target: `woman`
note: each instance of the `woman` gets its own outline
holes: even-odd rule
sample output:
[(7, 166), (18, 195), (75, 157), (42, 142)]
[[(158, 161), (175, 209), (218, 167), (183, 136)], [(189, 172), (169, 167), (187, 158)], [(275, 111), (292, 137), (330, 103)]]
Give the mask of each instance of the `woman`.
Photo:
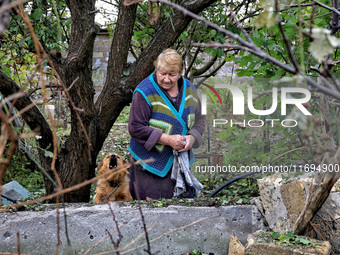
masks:
[[(130, 111), (129, 124), (128, 126), (131, 137), (129, 150), (131, 154), (130, 159), (131, 162), (153, 158), (154, 162), (137, 165), (133, 165), (130, 169), (130, 192), (134, 199), (144, 200), (148, 197), (153, 199), (166, 198), (172, 198), (175, 184), (171, 177), (171, 168), (174, 160), (173, 149), (182, 152), (190, 153), (192, 147), (198, 147), (202, 141), (202, 136), (205, 126), (205, 116), (201, 114), (201, 108), (195, 88), (189, 81), (181, 77), (183, 69), (183, 62), (182, 58), (175, 50), (167, 49), (160, 54), (154, 63), (155, 67), (155, 72), (141, 82), (135, 89)], [(194, 160), (192, 155), (190, 156), (191, 164)]]

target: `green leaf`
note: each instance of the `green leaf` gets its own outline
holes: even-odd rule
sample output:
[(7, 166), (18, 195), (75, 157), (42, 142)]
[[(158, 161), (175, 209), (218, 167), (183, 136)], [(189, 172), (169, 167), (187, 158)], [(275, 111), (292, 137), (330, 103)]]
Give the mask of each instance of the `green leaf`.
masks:
[(53, 158), (53, 153), (50, 151), (45, 151), (45, 155), (44, 153), (45, 157), (47, 157)]
[(36, 9), (33, 14), (32, 17), (32, 19), (36, 20), (40, 20), (43, 16), (43, 13), (41, 9)]
[(235, 202), (237, 204), (242, 204), (243, 203), (243, 199), (240, 199)]
[(48, 64), (48, 60), (44, 60), (42, 64), (42, 67), (46, 67)]
[(290, 241), (291, 237), (285, 235), (281, 235), (279, 238), (279, 242), (281, 243), (285, 242), (288, 243)]
[(275, 239), (277, 239), (278, 240), (281, 235), (281, 233), (277, 232), (273, 232), (272, 234), (272, 238)]
[(295, 238), (295, 242), (300, 243), (306, 245), (310, 245), (312, 242), (309, 240), (305, 238), (301, 237), (299, 237), (299, 236)]
[(210, 33), (212, 37), (216, 37), (215, 36), (217, 32), (216, 30), (210, 30)]
[(146, 33), (143, 29), (142, 31), (136, 31), (135, 34), (136, 36), (145, 34)]
[(21, 48), (24, 44), (25, 42), (25, 40), (24, 39), (21, 39), (18, 44)]
[(10, 68), (5, 66), (1, 66), (1, 68), (0, 68), (3, 73), (9, 77), (10, 77), (11, 71), (11, 69)]

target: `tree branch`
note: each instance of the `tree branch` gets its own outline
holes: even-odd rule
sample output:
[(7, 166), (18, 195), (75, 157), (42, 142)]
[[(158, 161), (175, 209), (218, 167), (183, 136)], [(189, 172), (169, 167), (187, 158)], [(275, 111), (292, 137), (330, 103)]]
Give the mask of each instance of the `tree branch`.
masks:
[(245, 46), (230, 44), (210, 43), (212, 44), (194, 43), (193, 46), (210, 47), (216, 47), (223, 48), (221, 47), (227, 48), (241, 50), (249, 52), (265, 60), (267, 60), (272, 63), (286, 71), (290, 73), (295, 73), (295, 69), (283, 63), (269, 55), (264, 52), (257, 47), (255, 49), (253, 48), (249, 48)]
[[(338, 31), (340, 27), (339, 14), (340, 13), (332, 12), (332, 19), (330, 23), (330, 27), (333, 35)], [(339, 8), (339, 2), (340, 1), (336, 0), (331, 2), (335, 3), (334, 4), (334, 6), (333, 6), (335, 10), (338, 10)]]
[[(300, 72), (300, 67), (291, 49), (290, 45), (289, 40), (287, 37), (282, 24), (281, 21), (280, 17), (279, 19), (277, 22), (278, 26), (279, 26), (280, 32), (283, 38), (286, 49), (288, 53), (289, 57), (293, 64), (295, 68), (295, 74), (299, 72)], [(275, 9), (278, 16), (279, 18), (279, 13), (278, 0), (275, 0)]]
[(336, 9), (332, 7), (330, 7), (316, 0), (312, 0), (314, 3), (320, 6), (333, 12), (339, 15), (340, 15), (340, 12)]
[[(242, 46), (236, 45), (232, 45), (231, 49), (232, 48), (236, 48), (240, 49), (245, 50), (261, 58), (269, 61), (277, 65), (283, 69), (290, 73), (297, 74), (296, 69), (289, 66), (268, 55), (255, 45), (254, 43), (245, 41), (241, 37), (236, 34), (232, 33), (232, 32), (222, 28), (215, 24), (210, 22), (205, 19), (174, 3), (170, 2), (167, 0), (150, 0), (148, 1), (156, 2), (160, 2), (168, 5), (178, 10), (183, 12), (184, 14), (204, 23), (206, 25), (228, 36), (232, 39), (240, 44)], [(192, 45), (199, 46), (204, 45), (202, 44), (194, 44)], [(212, 47), (214, 46), (209, 46)]]
[(208, 61), (205, 65), (198, 69), (193, 69), (191, 75), (190, 75), (191, 77), (198, 76), (202, 75), (204, 73), (208, 70), (215, 64), (217, 59), (217, 55), (216, 55)]
[[(41, 135), (43, 138), (38, 140), (40, 147), (44, 148), (48, 147), (49, 144), (53, 144), (53, 135), (49, 125), (44, 117), (41, 113), (37, 106), (33, 106), (33, 107), (22, 113), (22, 116), (30, 128), (32, 130)], [(7, 77), (4, 73), (0, 71), (0, 90), (2, 94), (6, 97), (16, 93), (21, 92), (20, 87), (11, 79)], [(21, 110), (27, 107), (32, 105), (33, 103), (30, 98), (26, 95), (17, 99), (15, 106), (17, 110)]]
[(111, 70), (107, 74), (107, 78), (103, 89), (106, 93), (106, 87), (110, 86), (115, 83), (117, 78), (120, 79), (125, 65), (127, 61), (131, 39), (133, 34), (134, 23), (136, 18), (137, 5), (127, 6), (120, 4), (119, 9), (118, 15), (117, 22), (113, 39), (111, 45), (108, 63), (108, 70)]

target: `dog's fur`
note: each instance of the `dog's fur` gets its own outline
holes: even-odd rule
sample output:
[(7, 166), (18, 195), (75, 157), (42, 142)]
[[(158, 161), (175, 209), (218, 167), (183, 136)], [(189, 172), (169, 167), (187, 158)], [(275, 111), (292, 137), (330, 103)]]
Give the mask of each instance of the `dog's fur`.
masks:
[[(102, 160), (98, 166), (98, 171), (100, 175), (106, 174), (106, 176), (98, 180), (96, 188), (96, 194), (94, 198), (94, 203), (99, 203), (107, 201), (129, 201), (133, 200), (131, 195), (129, 191), (129, 187), (128, 168), (119, 168), (126, 163), (121, 156), (115, 153), (110, 153)], [(109, 174), (106, 172), (112, 172)]]

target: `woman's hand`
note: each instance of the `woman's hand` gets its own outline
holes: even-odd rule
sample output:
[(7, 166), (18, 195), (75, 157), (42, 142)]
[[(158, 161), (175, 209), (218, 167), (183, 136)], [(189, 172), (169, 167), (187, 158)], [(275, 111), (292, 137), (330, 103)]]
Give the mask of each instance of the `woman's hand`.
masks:
[(195, 138), (191, 135), (181, 136), (183, 135), (168, 135), (163, 133), (161, 137), (158, 142), (159, 143), (164, 145), (168, 145), (172, 147), (174, 149), (180, 152), (186, 151), (190, 149), (194, 143), (195, 142)]
[(195, 142), (195, 137), (191, 135), (186, 135), (185, 137), (184, 135), (186, 142), (185, 147), (177, 151), (182, 152), (190, 150)]

